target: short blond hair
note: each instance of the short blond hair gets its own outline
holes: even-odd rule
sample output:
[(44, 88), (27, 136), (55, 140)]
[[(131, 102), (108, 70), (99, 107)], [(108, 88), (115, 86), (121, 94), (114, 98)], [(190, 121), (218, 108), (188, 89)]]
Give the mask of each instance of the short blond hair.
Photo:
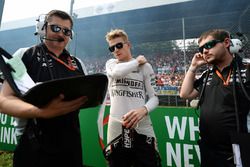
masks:
[(123, 38), (123, 39), (126, 43), (128, 40), (128, 36), (126, 32), (124, 30), (120, 29), (111, 29), (111, 30), (109, 33), (108, 31), (105, 37), (107, 42), (108, 42), (113, 39), (120, 37)]

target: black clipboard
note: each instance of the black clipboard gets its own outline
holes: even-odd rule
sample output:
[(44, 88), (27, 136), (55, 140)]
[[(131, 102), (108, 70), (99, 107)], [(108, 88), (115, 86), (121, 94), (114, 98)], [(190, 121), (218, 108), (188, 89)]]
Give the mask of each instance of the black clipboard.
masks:
[(13, 70), (10, 65), (5, 62), (3, 57), (7, 57), (5, 58), (9, 59), (13, 57), (10, 54), (2, 48), (0, 46), (0, 70), (2, 71), (5, 78), (18, 97), (22, 98), (25, 101), (32, 104), (38, 106), (36, 107), (41, 107), (49, 103), (52, 99), (56, 97), (60, 94), (64, 94), (66, 100), (72, 100), (78, 97), (83, 96), (87, 96), (88, 100), (81, 108), (95, 107), (103, 102), (107, 89), (108, 81), (107, 76), (101, 73), (94, 74), (90, 75), (83, 76), (85, 75), (71, 77), (67, 78), (57, 79), (49, 81), (46, 81), (37, 85), (28, 90), (23, 96), (14, 81), (11, 72)]
[(94, 74), (92, 75), (82, 76), (78, 76), (69, 78), (59, 79), (48, 81), (41, 83), (33, 87), (29, 90), (22, 96), (23, 100), (36, 106), (41, 107), (47, 104), (54, 98), (59, 96), (59, 94), (63, 94), (65, 96), (65, 100), (72, 100), (81, 96), (87, 96), (88, 98), (87, 102), (80, 108), (84, 108), (95, 107), (102, 103), (105, 97), (106, 92), (107, 90), (108, 80), (105, 74)]

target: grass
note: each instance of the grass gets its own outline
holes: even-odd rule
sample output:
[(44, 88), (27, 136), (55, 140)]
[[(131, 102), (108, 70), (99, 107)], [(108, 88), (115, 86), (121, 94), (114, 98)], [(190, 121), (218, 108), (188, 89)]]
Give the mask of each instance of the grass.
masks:
[[(12, 161), (13, 155), (13, 153), (11, 152), (0, 151), (0, 167), (12, 167), (13, 165)], [(92, 167), (90, 166), (85, 166), (84, 164), (84, 167)]]
[(8, 152), (0, 151), (0, 167), (12, 167), (13, 166), (12, 163), (13, 153), (12, 152)]

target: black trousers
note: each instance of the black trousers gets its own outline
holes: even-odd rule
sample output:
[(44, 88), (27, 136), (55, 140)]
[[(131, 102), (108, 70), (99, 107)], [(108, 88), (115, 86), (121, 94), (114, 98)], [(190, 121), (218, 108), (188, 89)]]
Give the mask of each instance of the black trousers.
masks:
[(218, 150), (208, 145), (201, 140), (198, 141), (198, 142), (200, 150), (201, 156), (201, 167), (235, 167), (234, 161), (233, 152), (230, 152)]
[(134, 140), (133, 149), (130, 150), (128, 149), (123, 148), (121, 142), (120, 142), (116, 145), (117, 146), (112, 148), (112, 152), (110, 156), (109, 165), (111, 167), (157, 167), (161, 167), (161, 162), (159, 154), (155, 147), (155, 140), (154, 138), (139, 134), (135, 132), (134, 136)]
[(74, 148), (66, 147), (61, 148), (59, 147), (53, 147), (53, 145), (49, 144), (52, 139), (46, 136), (41, 136), (38, 138), (31, 133), (30, 133), (26, 131), (21, 137), (19, 140), (18, 144), (14, 152), (13, 163), (13, 167), (82, 167), (82, 162), (81, 145), (80, 145), (76, 147), (71, 143), (70, 145)]

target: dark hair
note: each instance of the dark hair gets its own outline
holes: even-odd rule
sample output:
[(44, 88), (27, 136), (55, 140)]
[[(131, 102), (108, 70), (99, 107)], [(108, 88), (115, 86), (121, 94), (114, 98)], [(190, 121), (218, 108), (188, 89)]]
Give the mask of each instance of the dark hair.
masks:
[(227, 38), (230, 38), (230, 33), (227, 31), (223, 29), (214, 29), (207, 31), (201, 34), (200, 39), (199, 37), (198, 43), (202, 42), (201, 41), (209, 36), (212, 36), (214, 39), (224, 41), (226, 37)]
[(47, 24), (49, 22), (53, 16), (59, 17), (60, 18), (64, 20), (69, 20), (71, 23), (71, 29), (73, 26), (73, 21), (71, 16), (67, 13), (63, 11), (59, 10), (54, 10), (50, 11), (46, 16), (46, 19), (45, 20)]

